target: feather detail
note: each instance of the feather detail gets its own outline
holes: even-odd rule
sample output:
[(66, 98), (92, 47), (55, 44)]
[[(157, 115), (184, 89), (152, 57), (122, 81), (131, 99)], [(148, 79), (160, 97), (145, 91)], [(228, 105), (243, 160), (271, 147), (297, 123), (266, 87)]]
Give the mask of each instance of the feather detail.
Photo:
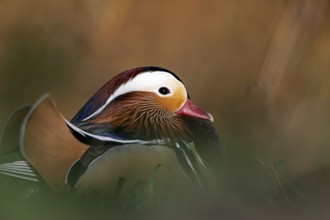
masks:
[(48, 94), (39, 99), (32, 108), (25, 119), (21, 129), (20, 144), (21, 152), (26, 159), (42, 177), (47, 184), (53, 189), (56, 190), (65, 185), (66, 176), (73, 163), (79, 159), (88, 147), (74, 138), (66, 125), (63, 117), (57, 108), (54, 102)]
[(131, 92), (117, 98), (95, 118), (89, 120), (89, 123), (93, 123), (97, 124), (102, 123), (108, 123), (117, 133), (131, 133), (136, 138), (141, 138), (146, 140), (153, 139), (164, 139), (174, 141), (180, 139), (187, 139), (189, 136), (189, 132), (182, 119), (180, 116), (168, 111), (160, 106), (157, 95), (150, 92)]
[(0, 164), (0, 174), (17, 178), (29, 181), (38, 182), (40, 182), (39, 181), (36, 175), (32, 169), (27, 161), (13, 161), (15, 162)]
[[(80, 141), (85, 144), (92, 145), (97, 145), (120, 144), (144, 144), (148, 145), (153, 144), (164, 144), (165, 142), (164, 140), (160, 139), (145, 140), (139, 139), (135, 139), (128, 135), (118, 135), (114, 133), (108, 132), (111, 130), (106, 130), (102, 129), (97, 131), (97, 128), (101, 128), (100, 124), (96, 124), (85, 122), (87, 123), (76, 123), (74, 124), (66, 120), (65, 121), (67, 125), (71, 131), (74, 137)], [(96, 134), (92, 133), (96, 131)]]

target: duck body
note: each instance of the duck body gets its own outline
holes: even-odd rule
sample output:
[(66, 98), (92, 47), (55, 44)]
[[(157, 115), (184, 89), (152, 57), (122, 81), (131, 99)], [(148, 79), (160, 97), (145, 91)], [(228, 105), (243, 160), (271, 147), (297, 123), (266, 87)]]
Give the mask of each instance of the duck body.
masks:
[(159, 67), (140, 67), (120, 73), (109, 81), (95, 93), (70, 121), (66, 120), (57, 109), (53, 100), (48, 96), (43, 97), (32, 107), (23, 120), (19, 135), (19, 145), (21, 153), (28, 163), (51, 188), (57, 190), (67, 185), (83, 191), (114, 191), (119, 179), (123, 178), (128, 186), (139, 180), (147, 181), (157, 166), (157, 178), (161, 184), (165, 186), (176, 180), (184, 184), (196, 181), (200, 184), (200, 180), (194, 164), (197, 160), (189, 149), (189, 143), (193, 143), (204, 160), (211, 164), (219, 160), (220, 154), (220, 143), (218, 135), (212, 122), (213, 117), (196, 106), (191, 100), (182, 82), (174, 73)]

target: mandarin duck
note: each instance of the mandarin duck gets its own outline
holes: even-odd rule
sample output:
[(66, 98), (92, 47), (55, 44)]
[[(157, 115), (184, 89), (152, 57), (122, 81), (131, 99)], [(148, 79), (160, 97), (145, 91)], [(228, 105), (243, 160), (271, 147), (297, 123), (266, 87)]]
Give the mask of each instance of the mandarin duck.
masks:
[[(149, 66), (132, 69), (118, 74), (98, 90), (87, 102), (70, 121), (65, 119), (59, 111), (51, 97), (47, 94), (36, 102), (32, 107), (28, 106), (21, 107), (9, 117), (0, 136), (0, 150), (1, 158), (0, 173), (30, 181), (45, 182), (51, 189), (58, 190), (68, 185), (73, 188), (85, 191), (113, 191), (120, 178), (125, 177), (128, 184), (132, 184), (136, 181), (150, 177), (151, 170), (162, 165), (167, 168), (159, 169), (159, 180), (165, 182), (169, 179), (175, 179), (179, 176), (185, 182), (193, 182), (202, 188), (203, 182), (201, 166), (208, 168), (217, 164), (220, 159), (220, 140), (213, 123), (213, 117), (195, 105), (192, 101), (185, 87), (179, 77), (171, 71), (158, 67)], [(15, 151), (19, 151), (19, 157)]]

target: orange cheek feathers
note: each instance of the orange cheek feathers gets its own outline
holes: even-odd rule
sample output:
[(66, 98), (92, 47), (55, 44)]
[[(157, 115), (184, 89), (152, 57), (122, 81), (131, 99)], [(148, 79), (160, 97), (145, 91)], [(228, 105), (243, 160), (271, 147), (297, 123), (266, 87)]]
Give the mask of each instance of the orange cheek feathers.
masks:
[(178, 90), (176, 90), (172, 96), (164, 97), (158, 97), (157, 100), (160, 105), (168, 111), (174, 114), (185, 102), (187, 98), (185, 91), (183, 91), (180, 89)]

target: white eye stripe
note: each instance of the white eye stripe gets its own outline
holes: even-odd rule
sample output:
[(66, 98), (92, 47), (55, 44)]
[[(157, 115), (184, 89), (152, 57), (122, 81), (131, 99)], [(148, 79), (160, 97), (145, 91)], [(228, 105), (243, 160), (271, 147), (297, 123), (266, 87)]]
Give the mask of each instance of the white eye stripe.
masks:
[(178, 87), (182, 87), (185, 91), (184, 85), (171, 74), (167, 72), (161, 71), (148, 71), (150, 72), (145, 72), (138, 75), (131, 80), (124, 84), (119, 87), (107, 100), (102, 106), (93, 113), (87, 117), (82, 120), (83, 121), (87, 120), (97, 115), (113, 100), (121, 95), (131, 92), (136, 91), (148, 91), (156, 93), (158, 95), (164, 96), (159, 93), (159, 88), (163, 87), (167, 87), (171, 92), (165, 96), (170, 96), (173, 95), (173, 91)]

